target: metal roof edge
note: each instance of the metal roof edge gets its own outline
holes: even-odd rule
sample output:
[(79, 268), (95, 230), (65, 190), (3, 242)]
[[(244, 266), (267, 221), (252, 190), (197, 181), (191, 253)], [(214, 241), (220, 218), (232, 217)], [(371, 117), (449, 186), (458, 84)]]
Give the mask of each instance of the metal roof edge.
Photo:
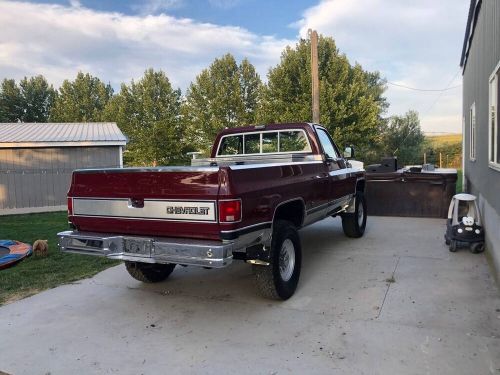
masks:
[(77, 147), (100, 146), (125, 146), (127, 142), (125, 141), (77, 141), (75, 142), (0, 142), (0, 149), (11, 148), (42, 148), (51, 147)]
[(466, 29), (465, 32), (460, 62), (460, 67), (462, 67), (465, 72), (465, 67), (467, 62), (468, 54), (473, 37), (475, 28), (477, 21), (478, 15), (482, 4), (482, 0), (471, 0), (469, 10)]
[(127, 142), (128, 139), (115, 122), (69, 123), (0, 123), (0, 143), (53, 143), (76, 142)]
[(109, 124), (113, 124), (117, 125), (117, 123), (115, 122), (110, 121), (104, 122), (83, 122), (85, 121), (79, 122), (80, 121), (72, 122), (25, 122), (19, 121), (21, 122), (0, 122), (0, 125), (16, 125), (21, 124), (34, 125), (34, 124), (43, 126), (48, 125), (76, 125), (74, 124), (89, 125)]

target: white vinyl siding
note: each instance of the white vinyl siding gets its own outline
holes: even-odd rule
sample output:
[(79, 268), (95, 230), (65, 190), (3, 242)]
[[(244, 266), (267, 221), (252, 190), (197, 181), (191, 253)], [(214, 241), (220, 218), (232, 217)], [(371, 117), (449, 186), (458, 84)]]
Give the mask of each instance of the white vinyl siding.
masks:
[(500, 63), (499, 63), (490, 77), (489, 84), (488, 126), (489, 164), (493, 169), (500, 170), (500, 132), (498, 116), (499, 101), (500, 97), (499, 93), (500, 79)]
[(472, 162), (476, 160), (476, 118), (475, 103), (473, 103), (470, 109), (469, 114), (469, 131), (470, 149), (469, 158)]

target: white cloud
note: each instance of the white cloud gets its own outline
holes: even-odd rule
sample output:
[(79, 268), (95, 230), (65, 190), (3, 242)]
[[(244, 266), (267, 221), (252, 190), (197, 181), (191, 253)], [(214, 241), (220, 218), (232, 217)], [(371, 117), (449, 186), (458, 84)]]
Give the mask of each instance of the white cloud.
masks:
[(165, 15), (130, 16), (117, 13), (95, 11), (79, 6), (75, 7), (7, 1), (0, 1), (0, 78), (19, 78), (39, 74), (45, 75), (49, 81), (57, 86), (65, 79), (73, 79), (79, 70), (92, 73), (117, 88), (120, 83), (139, 78), (147, 68), (164, 69), (174, 85), (185, 89), (200, 71), (211, 63), (214, 58), (229, 52), (239, 58), (248, 57), (264, 79), (269, 67), (277, 63), (284, 46), (294, 42), (267, 36), (260, 36), (241, 28), (202, 23), (189, 19), (180, 19)]
[[(323, 0), (317, 5), (305, 11), (302, 19), (293, 25), (299, 28), (300, 35), (305, 37), (309, 28), (313, 28), (326, 35), (334, 37), (338, 48), (348, 56), (351, 61), (357, 61), (370, 70), (379, 70), (389, 81), (417, 88), (440, 88), (461, 84), (461, 75), (457, 74), (467, 14), (467, 2), (458, 2), (454, 0), (421, 0), (417, 2), (396, 0)], [(413, 108), (420, 112), (422, 128), (426, 131), (461, 131), (461, 88), (455, 89), (441, 94), (437, 92), (420, 92), (389, 86), (386, 95), (391, 105), (389, 114), (399, 114)]]
[(147, 0), (141, 2), (137, 4), (132, 5), (132, 9), (138, 11), (141, 15), (156, 14), (161, 12), (179, 8), (183, 6), (185, 0)]
[(81, 2), (78, 0), (69, 0), (69, 3), (71, 6), (76, 8), (81, 7)]

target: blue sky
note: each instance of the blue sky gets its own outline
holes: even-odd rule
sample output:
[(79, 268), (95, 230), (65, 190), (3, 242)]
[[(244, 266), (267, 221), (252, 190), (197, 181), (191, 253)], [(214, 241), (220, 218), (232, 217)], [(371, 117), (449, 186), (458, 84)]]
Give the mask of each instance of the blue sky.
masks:
[[(79, 0), (81, 5), (98, 11), (111, 12), (118, 12), (129, 15), (141, 15), (167, 13), (178, 18), (190, 18), (202, 22), (206, 22), (221, 25), (236, 25), (258, 34), (273, 35), (284, 38), (296, 38), (297, 30), (288, 26), (297, 21), (305, 10), (317, 4), (317, 1), (309, 0), (294, 0), (290, 1), (282, 0), (275, 1), (251, 0), (155, 0), (150, 1), (90, 0)], [(45, 0), (43, 1), (33, 1), (38, 3), (68, 5), (70, 0), (63, 0), (55, 1)]]
[(389, 82), (421, 89), (455, 88), (443, 92), (410, 90), (390, 84), (386, 93), (390, 106), (387, 115), (400, 114), (412, 108), (420, 113), (422, 129), (428, 132), (461, 132), (461, 97), (459, 61), (468, 9), (469, 0), (316, 0), (292, 1), (236, 0), (146, 0), (142, 1), (96, 0), (18, 1), (0, 0), (0, 79), (44, 74), (57, 88), (65, 78), (72, 79), (79, 70), (93, 74), (116, 87), (121, 83), (136, 79), (149, 67), (165, 70), (174, 85), (185, 90), (198, 73), (217, 57), (230, 51), (238, 60), (246, 57), (253, 63), (264, 80), (270, 66), (276, 65), (285, 46), (294, 44), (312, 28), (335, 39), (338, 47), (353, 62), (360, 62), (366, 70), (378, 70)]

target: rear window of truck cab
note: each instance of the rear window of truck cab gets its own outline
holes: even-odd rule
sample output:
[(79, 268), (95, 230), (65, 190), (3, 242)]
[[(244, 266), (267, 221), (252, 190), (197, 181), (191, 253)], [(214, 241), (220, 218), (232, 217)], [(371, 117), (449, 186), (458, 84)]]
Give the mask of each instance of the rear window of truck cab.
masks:
[(222, 156), (258, 154), (301, 152), (311, 152), (311, 148), (306, 134), (301, 128), (297, 130), (263, 131), (264, 132), (251, 132), (239, 134), (232, 134), (223, 136), (219, 144), (217, 156)]

